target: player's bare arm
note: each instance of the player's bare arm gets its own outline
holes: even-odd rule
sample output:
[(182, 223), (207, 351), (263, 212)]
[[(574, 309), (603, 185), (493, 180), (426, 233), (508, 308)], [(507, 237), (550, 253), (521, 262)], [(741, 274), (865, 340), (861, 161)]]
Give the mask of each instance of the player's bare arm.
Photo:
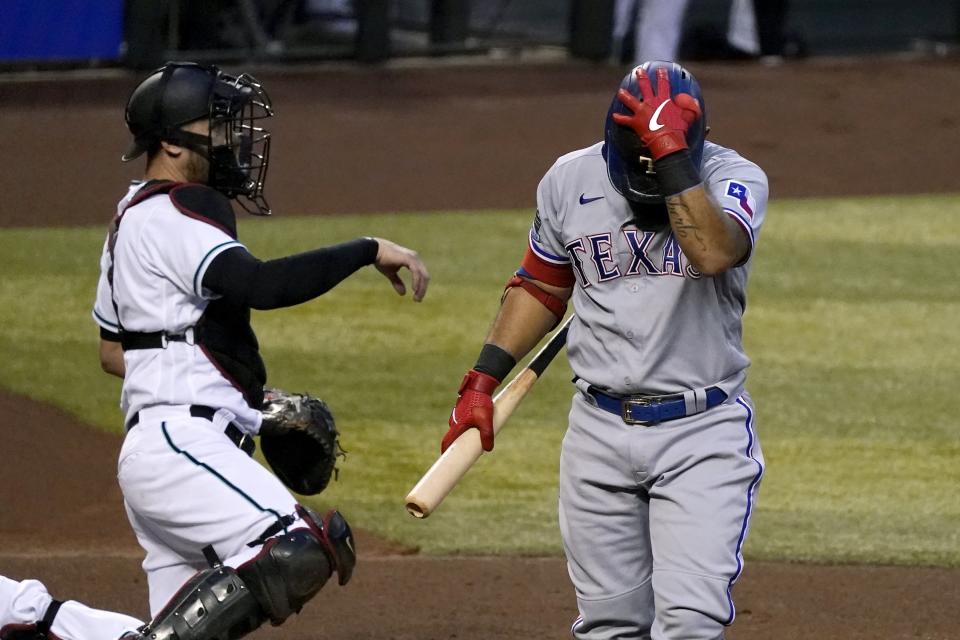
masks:
[(475, 365), (465, 375), (458, 390), (458, 398), (449, 419), (449, 428), (441, 443), (441, 451), (445, 451), (458, 437), (471, 428), (479, 429), (482, 447), (486, 451), (491, 451), (494, 445), (492, 393), (513, 368), (562, 318), (573, 287), (550, 284), (519, 273), (509, 280), (501, 300), (501, 305)]
[(118, 341), (114, 341), (101, 338), (99, 346), (99, 357), (102, 370), (107, 373), (123, 379), (125, 375), (125, 368), (121, 343)]
[(750, 242), (743, 228), (715, 204), (701, 185), (665, 198), (671, 226), (684, 253), (694, 267), (703, 275), (716, 275), (740, 263), (750, 250)]
[[(505, 291), (501, 306), (494, 320), (485, 342), (496, 346), (510, 354), (516, 362), (526, 356), (557, 323), (557, 316), (546, 307), (529, 292), (521, 287), (511, 287)], [(572, 287), (557, 287), (532, 278), (522, 278), (532, 285), (566, 303), (572, 292)]]

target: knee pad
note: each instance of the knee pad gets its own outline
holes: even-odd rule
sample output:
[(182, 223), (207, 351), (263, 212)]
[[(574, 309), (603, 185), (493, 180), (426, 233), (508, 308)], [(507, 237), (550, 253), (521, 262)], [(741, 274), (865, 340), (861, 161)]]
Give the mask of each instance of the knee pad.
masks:
[(337, 510), (331, 510), (322, 518), (310, 508), (298, 504), (297, 512), (321, 541), (330, 558), (338, 577), (338, 585), (343, 586), (349, 581), (356, 563), (356, 551), (355, 544), (350, 527), (344, 517)]
[(183, 585), (164, 608), (142, 629), (139, 638), (154, 640), (235, 640), (258, 628), (266, 618), (257, 600), (234, 569), (224, 566), (218, 566), (199, 572)]
[(267, 541), (258, 555), (238, 568), (237, 573), (255, 597), (272, 624), (279, 625), (292, 614), (297, 612), (322, 588), (333, 573), (337, 572), (341, 586), (349, 580), (355, 561), (351, 531), (343, 517), (337, 511), (331, 511), (323, 519), (307, 507), (298, 506), (297, 511), (307, 528), (296, 529)]

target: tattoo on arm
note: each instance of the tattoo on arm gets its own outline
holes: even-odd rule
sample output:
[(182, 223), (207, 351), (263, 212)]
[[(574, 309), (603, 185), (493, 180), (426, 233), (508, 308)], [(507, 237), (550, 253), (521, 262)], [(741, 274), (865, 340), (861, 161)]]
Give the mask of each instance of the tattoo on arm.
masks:
[(701, 250), (706, 251), (707, 249), (706, 244), (700, 232), (700, 227), (693, 222), (689, 216), (689, 208), (685, 203), (678, 199), (668, 199), (666, 203), (669, 215), (672, 221), (672, 225), (677, 235), (681, 238), (686, 238), (691, 235), (700, 245)]

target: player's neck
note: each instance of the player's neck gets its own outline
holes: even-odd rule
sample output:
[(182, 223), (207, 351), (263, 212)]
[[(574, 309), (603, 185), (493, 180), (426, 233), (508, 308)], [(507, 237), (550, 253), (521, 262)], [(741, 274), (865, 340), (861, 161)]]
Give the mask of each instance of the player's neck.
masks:
[(162, 155), (159, 155), (149, 160), (143, 176), (144, 181), (157, 180), (179, 182), (187, 182), (196, 181), (191, 179), (186, 170), (180, 163), (173, 162), (168, 158)]

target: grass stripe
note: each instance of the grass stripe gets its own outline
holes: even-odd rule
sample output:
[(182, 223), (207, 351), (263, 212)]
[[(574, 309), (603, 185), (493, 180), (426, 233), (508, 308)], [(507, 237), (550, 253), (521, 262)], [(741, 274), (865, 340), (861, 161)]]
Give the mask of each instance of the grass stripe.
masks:
[[(774, 201), (757, 241), (745, 320), (745, 342), (753, 363), (748, 381), (767, 464), (744, 552), (749, 558), (960, 566), (960, 503), (955, 498), (960, 476), (956, 391), (960, 386), (960, 278), (960, 196)], [(338, 481), (314, 501), (316, 507), (340, 506), (354, 524), (432, 553), (560, 554), (556, 514), (558, 456), (571, 394), (569, 366), (558, 357), (500, 435), (494, 455), (484, 456), (436, 513), (424, 522), (408, 517), (403, 508), (403, 496), (435, 459), (458, 382), (476, 357), (505, 282), (524, 254), (532, 211), (259, 219), (243, 218), (239, 231), (255, 256), (271, 258), (365, 235), (386, 237), (418, 249), (433, 276), (426, 302), (416, 305), (395, 295), (380, 274), (366, 268), (319, 300), (291, 309), (253, 314), (273, 385), (322, 395), (332, 406), (349, 452)], [(7, 268), (0, 284), (0, 386), (53, 403), (103, 428), (121, 430), (117, 383), (99, 371), (97, 329), (90, 316), (103, 229), (3, 229), (0, 242)]]

